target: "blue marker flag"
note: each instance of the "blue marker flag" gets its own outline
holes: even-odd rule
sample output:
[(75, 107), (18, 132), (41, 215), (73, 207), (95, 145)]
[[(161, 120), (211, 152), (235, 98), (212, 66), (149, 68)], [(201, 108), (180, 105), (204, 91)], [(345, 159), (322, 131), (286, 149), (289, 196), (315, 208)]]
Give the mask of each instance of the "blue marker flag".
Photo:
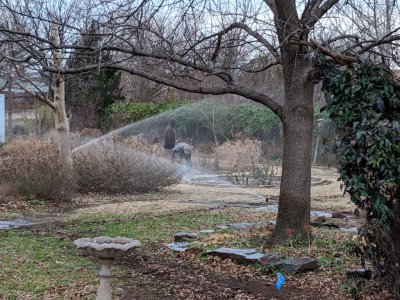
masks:
[(277, 281), (275, 285), (275, 287), (279, 290), (281, 289), (283, 282), (284, 284), (285, 279), (283, 275), (281, 275), (283, 274), (279, 272), (277, 275), (278, 275)]

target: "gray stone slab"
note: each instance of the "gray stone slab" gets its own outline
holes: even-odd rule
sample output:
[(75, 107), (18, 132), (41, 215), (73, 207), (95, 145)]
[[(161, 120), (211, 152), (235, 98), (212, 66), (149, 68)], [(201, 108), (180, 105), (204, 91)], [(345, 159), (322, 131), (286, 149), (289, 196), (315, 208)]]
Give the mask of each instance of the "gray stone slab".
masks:
[(205, 229), (207, 230), (203, 230), (199, 231), (199, 234), (211, 234), (215, 233), (215, 230), (211, 229)]
[(217, 226), (218, 229), (227, 229), (240, 230), (244, 230), (248, 228), (255, 227), (255, 224), (247, 223), (231, 223), (229, 224), (225, 224)]
[(358, 277), (370, 280), (372, 276), (372, 272), (371, 270), (363, 269), (346, 269), (346, 275), (349, 277)]
[(274, 205), (269, 205), (255, 208), (256, 211), (261, 211), (274, 212), (278, 210), (278, 205), (272, 204)]
[(356, 227), (347, 227), (349, 228), (344, 227), (340, 227), (339, 229), (344, 232), (351, 233), (358, 233), (358, 228)]
[(324, 211), (320, 211), (312, 210), (310, 213), (311, 216), (314, 217), (322, 217), (322, 216), (326, 218), (332, 218), (332, 213), (330, 212)]
[(187, 242), (174, 242), (166, 245), (168, 248), (175, 252), (184, 252), (188, 250), (189, 248), (189, 243)]
[(258, 261), (261, 265), (266, 266), (271, 265), (275, 265), (278, 261), (282, 260), (283, 256), (282, 255), (278, 253), (275, 253), (271, 252), (273, 253), (268, 253), (263, 255), (262, 257), (258, 259)]
[(294, 258), (292, 259), (284, 259), (277, 262), (276, 265), (279, 269), (286, 271), (288, 273), (298, 273), (315, 270), (319, 268), (319, 266), (315, 259), (307, 258)]
[(0, 229), (7, 229), (18, 228), (20, 227), (33, 225), (37, 223), (37, 222), (27, 218), (17, 218), (19, 219), (9, 220), (0, 220)]
[(207, 250), (206, 255), (222, 257), (221, 258), (225, 259), (230, 259), (239, 263), (247, 265), (259, 262), (259, 259), (263, 257), (265, 255), (261, 253), (260, 253), (254, 249), (246, 249), (230, 248), (222, 247), (217, 249), (208, 251)]
[(229, 229), (229, 226), (225, 225), (218, 225), (217, 228), (219, 229), (223, 229), (221, 230), (225, 229)]

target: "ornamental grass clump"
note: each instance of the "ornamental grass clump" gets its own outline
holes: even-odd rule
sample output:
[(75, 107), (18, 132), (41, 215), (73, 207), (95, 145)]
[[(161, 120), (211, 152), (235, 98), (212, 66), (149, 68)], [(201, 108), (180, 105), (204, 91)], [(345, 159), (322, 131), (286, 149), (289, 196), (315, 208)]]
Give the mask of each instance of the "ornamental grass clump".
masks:
[(24, 196), (29, 199), (36, 198), (46, 200), (71, 200), (75, 189), (74, 181), (70, 174), (65, 173), (58, 158), (58, 151), (56, 147), (52, 142), (30, 137), (26, 139), (15, 139), (0, 148), (0, 181), (8, 186), (10, 193)]
[(149, 155), (118, 144), (99, 143), (89, 148), (75, 152), (73, 158), (75, 175), (79, 191), (83, 193), (94, 192), (107, 193), (111, 194), (116, 193), (126, 194), (140, 193), (160, 190), (161, 188), (176, 184), (180, 181), (175, 166), (172, 162), (154, 155)]

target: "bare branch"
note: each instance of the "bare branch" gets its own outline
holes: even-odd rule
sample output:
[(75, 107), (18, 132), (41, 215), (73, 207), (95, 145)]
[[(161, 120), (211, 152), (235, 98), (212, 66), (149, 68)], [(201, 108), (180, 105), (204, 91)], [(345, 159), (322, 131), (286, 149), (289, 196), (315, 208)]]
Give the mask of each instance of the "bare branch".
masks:
[(231, 83), (223, 86), (206, 87), (200, 86), (195, 86), (172, 80), (135, 69), (125, 67), (121, 65), (111, 65), (107, 69), (121, 70), (131, 74), (146, 78), (155, 82), (159, 83), (185, 91), (193, 93), (204, 94), (220, 95), (227, 94), (234, 94), (245, 97), (254, 101), (262, 104), (267, 106), (275, 113), (280, 117), (282, 117), (282, 107), (276, 102), (271, 98), (264, 94), (249, 88)]
[(310, 15), (306, 17), (308, 19), (302, 19), (305, 24), (310, 28), (314, 26), (316, 22), (317, 22), (335, 5), (340, 1), (338, 0), (327, 0), (323, 3), (321, 4), (319, 3), (323, 1), (315, 1), (317, 2), (311, 10)]

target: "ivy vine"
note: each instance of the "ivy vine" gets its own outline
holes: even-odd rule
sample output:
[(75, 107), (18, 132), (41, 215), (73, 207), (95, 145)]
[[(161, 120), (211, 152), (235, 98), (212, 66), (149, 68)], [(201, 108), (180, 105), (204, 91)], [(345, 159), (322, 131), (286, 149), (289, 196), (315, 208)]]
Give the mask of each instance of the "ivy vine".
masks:
[(317, 55), (315, 65), (318, 71), (318, 76), (323, 82), (322, 87), (327, 100), (326, 110), (330, 118), (337, 127), (339, 135), (335, 143), (334, 149), (338, 159), (340, 177), (344, 191), (350, 194), (352, 201), (360, 208), (366, 211), (366, 224), (360, 234), (364, 242), (362, 246), (365, 256), (372, 261), (378, 274), (388, 274), (396, 293), (400, 294), (400, 217), (400, 126), (399, 122), (400, 110), (400, 88), (385, 68), (370, 61), (346, 66), (339, 66), (331, 59), (322, 55)]

